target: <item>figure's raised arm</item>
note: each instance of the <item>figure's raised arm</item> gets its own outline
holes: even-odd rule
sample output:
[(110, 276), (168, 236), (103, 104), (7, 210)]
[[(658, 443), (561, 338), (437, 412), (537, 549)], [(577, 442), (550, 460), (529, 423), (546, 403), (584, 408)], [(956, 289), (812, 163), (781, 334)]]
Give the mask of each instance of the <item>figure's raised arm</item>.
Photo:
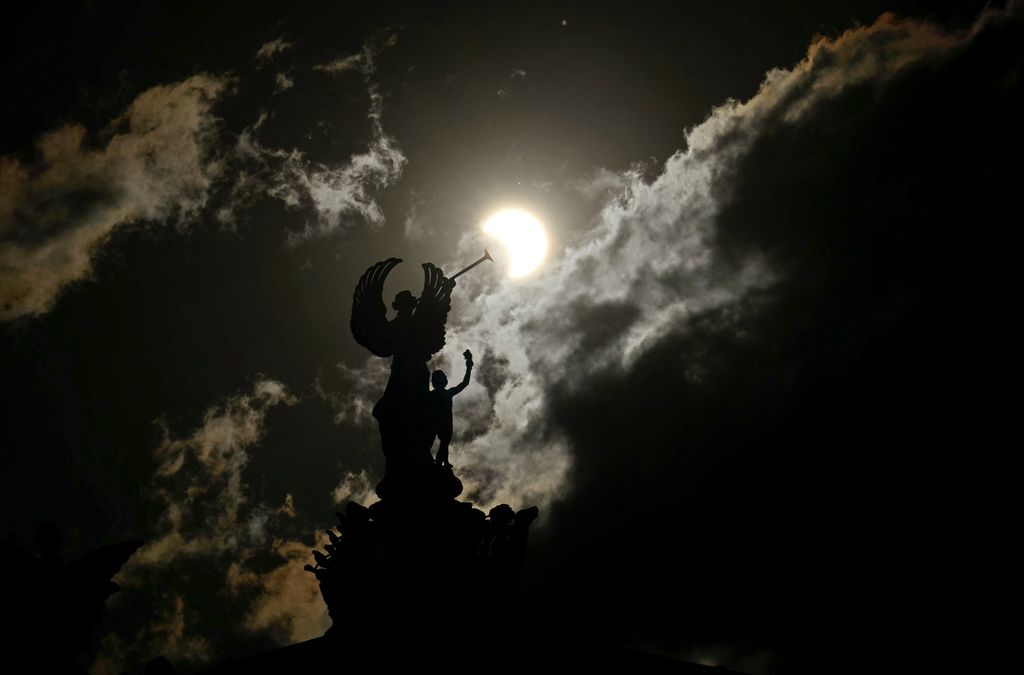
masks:
[(451, 393), (453, 397), (465, 389), (470, 380), (473, 367), (472, 353), (467, 349), (464, 353), (466, 368), (463, 380), (460, 384), (450, 389)]

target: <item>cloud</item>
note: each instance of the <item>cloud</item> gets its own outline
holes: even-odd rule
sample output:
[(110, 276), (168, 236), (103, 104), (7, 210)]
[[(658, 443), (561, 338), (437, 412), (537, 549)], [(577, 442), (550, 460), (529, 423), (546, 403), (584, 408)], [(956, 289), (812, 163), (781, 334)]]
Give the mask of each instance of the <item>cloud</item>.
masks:
[(326, 63), (314, 65), (312, 70), (334, 74), (356, 70), (362, 70), (366, 60), (363, 54), (361, 53), (338, 58)]
[[(102, 639), (100, 652), (89, 671), (98, 675), (117, 675), (124, 672), (125, 664), (136, 657), (138, 644), (143, 643), (151, 650), (150, 655), (170, 655), (179, 667), (184, 664), (198, 665), (208, 662), (215, 652), (209, 640), (186, 629), (186, 618), (189, 611), (182, 596), (174, 593), (164, 595), (163, 607), (153, 619), (135, 638), (129, 645), (118, 634), (109, 634)], [(143, 656), (144, 660), (148, 661), (149, 657)]]
[(286, 41), (283, 36), (262, 45), (257, 52), (254, 58), (257, 62), (257, 67), (261, 67), (269, 63), (279, 54), (293, 47), (295, 43)]
[[(223, 592), (232, 597), (237, 625), (218, 627), (222, 632), (271, 633), (279, 642), (309, 639), (322, 633), (330, 624), (314, 577), (303, 572), (301, 562), (318, 542), (293, 541), (279, 536), (285, 523), (299, 516), (291, 493), (279, 506), (256, 502), (245, 475), (252, 455), (265, 435), (266, 416), (274, 407), (295, 405), (298, 401), (280, 382), (266, 378), (255, 381), (251, 392), (232, 396), (205, 411), (201, 425), (185, 437), (175, 439), (162, 421), (163, 440), (153, 452), (158, 464), (151, 490), (162, 511), (151, 539), (126, 565), (119, 580), (126, 588), (163, 588), (169, 595), (158, 598), (159, 612), (126, 644), (123, 636), (106, 639), (97, 662), (112, 673), (132, 661), (146, 660), (160, 654), (176, 662), (205, 663), (219, 656), (202, 637), (216, 614), (211, 603), (224, 602)], [(201, 571), (219, 578), (216, 591), (188, 599), (194, 588), (179, 585), (174, 579)], [(194, 612), (187, 612), (187, 602), (199, 603)]]
[[(249, 450), (262, 439), (267, 411), (278, 405), (293, 405), (298, 401), (281, 383), (267, 379), (256, 381), (252, 393), (233, 396), (206, 411), (202, 425), (186, 438), (174, 439), (163, 425), (164, 438), (154, 453), (158, 461), (156, 495), (166, 505), (158, 526), (161, 535), (145, 545), (132, 559), (132, 565), (163, 565), (180, 556), (228, 551), (244, 545), (248, 538), (257, 543), (266, 539), (265, 522), (273, 513), (259, 507), (245, 509), (248, 499), (243, 473), (249, 462)], [(290, 500), (277, 511), (294, 514), (294, 504)], [(196, 512), (206, 514), (201, 518), (196, 517)]]
[(335, 413), (334, 422), (338, 424), (347, 423), (357, 426), (376, 426), (376, 422), (372, 415), (372, 411), (375, 401), (373, 397), (383, 391), (389, 375), (389, 365), (384, 359), (375, 359), (368, 362), (364, 368), (354, 369), (341, 362), (328, 372), (319, 374), (313, 383), (318, 396), (331, 405)]
[(418, 216), (416, 205), (414, 204), (410, 206), (404, 222), (404, 234), (407, 239), (411, 241), (425, 241), (433, 230), (426, 226), (421, 217)]
[(366, 506), (377, 501), (375, 490), (376, 482), (364, 468), (358, 472), (347, 471), (339, 484), (332, 493), (333, 500), (336, 505), (345, 506), (350, 500)]
[(157, 638), (155, 645), (159, 653), (172, 654), (180, 660), (188, 662), (201, 662), (207, 659), (211, 654), (210, 643), (201, 636), (189, 635), (186, 631), (186, 605), (181, 595), (170, 595), (169, 611), (148, 627), (148, 631)]
[[(568, 447), (547, 427), (548, 392), (557, 389), (563, 396), (589, 386), (594, 371), (624, 371), (663, 340), (686, 331), (693, 319), (729, 306), (744, 312), (742, 300), (776, 286), (784, 275), (770, 255), (752, 246), (738, 257), (720, 249), (720, 219), (736, 185), (738, 169), (758, 141), (781, 125), (798, 125), (824, 106), (857, 86), (880, 87), (922, 61), (940, 59), (970, 38), (972, 32), (951, 33), (928, 23), (884, 15), (872, 25), (849, 30), (836, 39), (816, 38), (802, 61), (793, 68), (770, 70), (756, 95), (746, 102), (728, 101), (686, 134), (686, 147), (671, 156), (654, 179), (646, 182), (641, 171), (632, 169), (612, 179), (609, 171), (597, 176), (610, 198), (588, 232), (545, 265), (540, 275), (523, 283), (466, 280), (467, 290), (457, 293), (447, 344), (470, 347), (486, 345), (509, 366), (510, 375), (493, 394), (471, 388), (459, 402), (459, 414), (474, 426), (482, 415), (488, 432), (453, 447), (453, 457), (461, 457), (481, 494), (549, 502), (557, 497), (572, 466)], [(474, 258), (480, 244), (473, 238), (466, 240), (464, 261)], [(696, 377), (701, 363), (688, 365)]]
[(311, 209), (316, 215), (302, 230), (290, 233), (289, 241), (294, 244), (329, 235), (352, 226), (352, 216), (373, 227), (384, 224), (384, 214), (377, 200), (377, 194), (395, 183), (401, 176), (407, 160), (394, 138), (385, 132), (382, 123), (384, 100), (373, 81), (374, 61), (377, 51), (391, 43), (374, 38), (370, 40), (359, 55), (313, 68), (332, 74), (358, 66), (366, 80), (369, 102), (368, 118), (371, 124), (371, 138), (365, 152), (354, 154), (343, 164), (331, 165), (309, 160), (299, 148), (286, 149), (265, 147), (256, 137), (268, 118), (267, 112), (261, 112), (258, 120), (239, 135), (236, 151), (241, 159), (257, 161), (260, 169), (245, 174), (233, 189), (229, 204), (220, 218), (229, 222), (233, 212), (253, 201), (258, 195), (267, 194), (293, 209)]
[[(749, 101), (728, 101), (686, 134), (686, 147), (669, 158), (655, 178), (596, 176), (607, 202), (597, 221), (530, 284), (492, 286), (482, 277), (459, 283), (458, 344), (490, 343), (509, 363), (498, 389), (525, 388), (542, 402), (527, 424), (549, 431), (534, 443), (562, 438), (571, 462), (561, 501), (549, 508), (550, 539), (532, 552), (544, 556), (540, 601), (552, 592), (584, 633), (597, 630), (620, 639), (639, 635), (733, 668), (809, 669), (859, 651), (859, 617), (871, 616), (879, 650), (904, 651), (903, 627), (927, 612), (928, 582), (908, 593), (912, 571), (925, 568), (968, 528), (949, 526), (949, 511), (964, 517), (964, 504), (950, 505), (949, 485), (962, 485), (966, 448), (982, 447), (978, 430), (1004, 426), (993, 420), (1002, 369), (1016, 349), (1012, 339), (982, 328), (1012, 302), (1012, 258), (1019, 236), (998, 214), (1016, 208), (1012, 166), (1021, 147), (1019, 17), (990, 11), (963, 32), (890, 15), (831, 39), (817, 38), (795, 67), (771, 71)], [(984, 364), (957, 365), (985, 353)], [(870, 562), (883, 549), (885, 563)], [(907, 542), (908, 528), (922, 535)]]
[(275, 79), (274, 92), (279, 93), (285, 91), (294, 87), (294, 80), (285, 72), (275, 74)]
[(93, 254), (116, 229), (137, 222), (170, 222), (182, 228), (193, 222), (207, 202), (210, 189), (223, 167), (211, 150), (218, 121), (211, 108), (229, 84), (226, 77), (200, 74), (178, 83), (153, 87), (140, 94), (124, 113), (107, 125), (101, 146), (95, 148), (84, 127), (70, 124), (45, 134), (36, 143), (37, 157), (29, 163), (12, 156), (0, 157), (0, 317), (7, 319), (46, 312), (67, 285), (90, 276)]
[[(219, 144), (220, 122), (213, 107), (228, 91), (233, 78), (223, 75), (199, 74), (178, 83), (153, 87), (140, 95), (94, 139), (82, 125), (68, 125), (44, 134), (36, 143), (36, 158), (0, 156), (0, 321), (46, 313), (69, 284), (90, 277), (95, 254), (118, 228), (139, 224), (172, 224), (182, 230), (211, 216), (220, 227), (233, 227), (241, 211), (269, 194), (290, 209), (308, 210), (313, 214), (302, 230), (288, 233), (291, 244), (327, 235), (361, 222), (378, 228), (385, 220), (376, 195), (399, 180), (407, 160), (394, 139), (382, 127), (383, 99), (372, 80), (375, 55), (393, 42), (387, 36), (371, 38), (358, 59), (368, 90), (371, 136), (366, 149), (337, 164), (309, 160), (300, 148), (268, 148), (257, 136), (271, 115), (263, 110), (256, 122), (241, 131), (234, 148), (227, 151)], [(292, 45), (279, 39), (262, 46), (256, 58), (264, 62)], [(289, 73), (275, 75), (275, 93), (295, 86)]]
[[(878, 550), (848, 518), (850, 511), (884, 530), (886, 508), (871, 506), (879, 473), (893, 472), (900, 448), (861, 419), (882, 402), (907, 416), (908, 406), (882, 378), (875, 389), (862, 382), (902, 371), (915, 350), (873, 363), (849, 359), (902, 329), (901, 286), (927, 296), (934, 275), (897, 274), (933, 257), (898, 238), (909, 226), (893, 218), (905, 185), (947, 204), (913, 176), (949, 172), (943, 193), (951, 196), (979, 163), (968, 149), (980, 146), (936, 135), (930, 145), (908, 145), (916, 126), (973, 138), (982, 125), (967, 98), (954, 109), (938, 96), (916, 104), (920, 78), (953, 62), (987, 85), (980, 110), (1014, 110), (991, 102), (1017, 64), (963, 53), (997, 19), (990, 13), (968, 31), (953, 31), (889, 15), (832, 39), (817, 38), (794, 68), (770, 70), (756, 94), (747, 101), (727, 101), (686, 134), (686, 143), (651, 179), (640, 169), (598, 173), (594, 192), (606, 200), (591, 228), (553, 255), (536, 277), (518, 282), (470, 275), (458, 281), (445, 350), (433, 365), (460, 374), (447, 357), (468, 347), (478, 353), (476, 381), (455, 400), (456, 432), (451, 456), (472, 502), (542, 506), (541, 530), (542, 577), (557, 580), (537, 591), (537, 601), (570, 613), (580, 626), (616, 636), (654, 634), (683, 653), (707, 654), (712, 644), (744, 642), (736, 632), (735, 611), (766, 635), (780, 635), (824, 659), (837, 638), (811, 623), (824, 615), (841, 624), (843, 606), (869, 611), (857, 594), (885, 603), (853, 550)], [(347, 409), (368, 410), (383, 389), (379, 382), (366, 389), (353, 383)], [(742, 669), (738, 655), (756, 653), (759, 662), (775, 662), (777, 656), (752, 643), (714, 657)], [(456, 269), (478, 257), (481, 241), (469, 235), (461, 247)], [(950, 142), (974, 161), (947, 165), (941, 158)], [(894, 284), (879, 300), (860, 288), (883, 279)], [(883, 429), (907, 424), (895, 412), (879, 418)], [(959, 91), (964, 79), (935, 86), (936, 91)], [(938, 235), (948, 241), (963, 238), (952, 227)], [(976, 186), (958, 202), (978, 204)], [(861, 257), (856, 253), (866, 240), (879, 244)], [(867, 457), (890, 452), (886, 462), (868, 462)], [(909, 345), (920, 345), (927, 333), (906, 338)]]
[(314, 65), (311, 70), (326, 73), (330, 75), (336, 75), (340, 73), (358, 70), (367, 78), (374, 73), (378, 57), (384, 50), (394, 47), (398, 42), (397, 30), (389, 28), (376, 32), (367, 39), (359, 53), (339, 57), (327, 62)]
[[(366, 152), (352, 156), (347, 164), (337, 167), (330, 167), (305, 160), (301, 153), (294, 151), (288, 154), (274, 178), (270, 193), (287, 204), (301, 203), (310, 199), (318, 217), (315, 221), (308, 222), (301, 232), (294, 233), (292, 240), (298, 241), (327, 235), (351, 225), (345, 219), (355, 214), (368, 224), (378, 226), (384, 223), (384, 215), (376, 199), (376, 193), (397, 181), (406, 163), (406, 159), (394, 139), (384, 133), (379, 121), (379, 115), (372, 115), (374, 135)], [(379, 96), (374, 95), (374, 107), (379, 109)]]
[[(739, 310), (745, 297), (776, 285), (780, 275), (769, 258), (754, 248), (738, 258), (723, 255), (718, 246), (718, 221), (739, 164), (759, 138), (779, 123), (796, 124), (823, 103), (862, 82), (882, 83), (922, 59), (938, 56), (964, 39), (923, 22), (899, 20), (887, 14), (871, 26), (850, 30), (834, 40), (819, 38), (812, 43), (806, 58), (791, 70), (770, 70), (756, 95), (746, 102), (728, 101), (686, 134), (686, 148), (673, 154), (651, 182), (635, 167), (623, 173), (599, 172), (595, 177), (609, 198), (590, 230), (559, 255), (554, 256), (536, 277), (522, 282), (465, 280), (466, 291), (456, 292), (447, 342), (458, 349), (488, 347), (491, 358), (504, 364), (509, 376), (486, 391), (471, 386), (457, 401), (458, 427), (451, 455), (467, 488), (467, 496), (488, 506), (501, 501), (548, 506), (564, 493), (574, 466), (568, 441), (549, 425), (549, 391), (572, 392), (588, 386), (594, 371), (625, 370), (661, 341), (685, 329), (694, 318), (731, 305)], [(463, 262), (468, 263), (476, 256), (481, 242), (471, 237), (462, 243)], [(689, 364), (691, 377), (700, 377), (701, 363)], [(472, 430), (473, 437), (459, 436), (458, 428)], [(488, 360), (480, 360), (480, 372), (488, 368)]]
[[(316, 578), (303, 569), (304, 564), (309, 563), (311, 547), (305, 543), (277, 540), (273, 546), (273, 552), (286, 561), (260, 577), (257, 583), (261, 592), (244, 618), (244, 628), (251, 632), (270, 631), (276, 634), (281, 644), (292, 644), (322, 636), (332, 623), (321, 595)], [(324, 535), (315, 545), (319, 548), (328, 542)]]
[[(970, 31), (948, 32), (926, 23), (887, 16), (833, 39), (817, 38), (800, 64), (768, 73), (758, 93), (747, 102), (728, 101), (686, 134), (686, 144), (649, 179), (645, 171), (598, 172), (589, 190), (606, 201), (598, 217), (535, 277), (519, 282), (470, 276), (459, 280), (447, 351), (471, 348), (479, 354), (475, 384), (456, 400), (457, 434), (451, 455), (471, 499), (480, 503), (541, 504), (544, 518), (561, 517), (568, 550), (601, 550), (575, 584), (606, 605), (667, 597), (679, 622), (665, 622), (660, 631), (715, 630), (722, 617), (693, 615), (717, 604), (701, 594), (719, 592), (743, 606), (753, 621), (768, 613), (789, 620), (772, 588), (798, 583), (828, 556), (813, 550), (834, 522), (807, 531), (783, 529), (828, 501), (815, 491), (787, 511), (778, 505), (791, 472), (807, 471), (811, 455), (795, 455), (761, 419), (794, 403), (793, 390), (808, 388), (800, 402), (822, 418), (801, 440), (818, 455), (832, 455), (865, 440), (841, 470), (860, 465), (877, 438), (835, 410), (861, 412), (899, 397), (879, 387), (830, 400), (844, 387), (811, 388), (826, 380), (847, 383), (884, 370), (902, 373), (908, 361), (892, 358), (876, 368), (850, 357), (899, 333), (907, 298), (946, 292), (959, 313), (1001, 296), (964, 274), (945, 281), (929, 266), (951, 241), (976, 255), (972, 228), (922, 228), (920, 191), (963, 216), (986, 203), (969, 173), (1008, 183), (971, 149), (996, 137), (1001, 106), (984, 107), (991, 121), (971, 112), (970, 102), (920, 96), (926, 75), (952, 79), (950, 61), (967, 71), (989, 101), (994, 90), (1014, 92), (1014, 63), (965, 53), (997, 20), (990, 13)], [(283, 386), (266, 383), (209, 409), (200, 427), (180, 439), (167, 430), (157, 451), (163, 532), (140, 556), (139, 571), (230, 555), (233, 564), (217, 567), (217, 578), (233, 593), (259, 592), (246, 603), (246, 630), (272, 629), (289, 636), (309, 635), (319, 623), (310, 579), (294, 571), (302, 544), (275, 535), (296, 512), (295, 504), (253, 504), (243, 473), (259, 443), (268, 411), (292, 400)], [(256, 165), (238, 192), (248, 196), (270, 183), (273, 195), (290, 207), (311, 207), (318, 217), (299, 238), (335, 232), (349, 214), (380, 223), (375, 193), (398, 178), (405, 158), (387, 142), (334, 169), (309, 161), (299, 151), (265, 148), (257, 138), (262, 119), (239, 138), (237, 153)], [(334, 391), (318, 382), (319, 395), (334, 402), (339, 421), (373, 426), (369, 411), (387, 379), (386, 362), (375, 358), (369, 371), (338, 371), (353, 382)], [(34, 174), (15, 160), (0, 164), (0, 215), (10, 212)], [(745, 600), (728, 586), (735, 581), (705, 560), (761, 574), (767, 599)], [(739, 556), (730, 546), (729, 533), (743, 530), (764, 511), (772, 514), (771, 535), (746, 544)], [(348, 472), (333, 493), (336, 499), (369, 494), (370, 473)], [(967, 332), (951, 321), (907, 340), (911, 355), (929, 341)], [(707, 588), (665, 589), (654, 584), (683, 570)], [(950, 143), (946, 133), (915, 145), (917, 127), (953, 130), (971, 141)], [(370, 87), (374, 138), (382, 137), (380, 98)], [(736, 461), (737, 448), (780, 451), (772, 457)], [(479, 255), (479, 242), (468, 236), (459, 249), (463, 264)], [(621, 614), (638, 625), (661, 618), (632, 611)], [(255, 550), (271, 550), (275, 564), (259, 566)], [(700, 485), (720, 463), (728, 477)], [(837, 549), (854, 559), (865, 540)], [(443, 353), (434, 366), (458, 372)], [(962, 218), (982, 229), (994, 218)], [(857, 589), (857, 574), (843, 574), (842, 583)], [(941, 190), (920, 183), (919, 175), (934, 179)], [(874, 515), (861, 494), (860, 515)], [(755, 490), (764, 502), (741, 500)], [(915, 217), (909, 225), (893, 215)]]

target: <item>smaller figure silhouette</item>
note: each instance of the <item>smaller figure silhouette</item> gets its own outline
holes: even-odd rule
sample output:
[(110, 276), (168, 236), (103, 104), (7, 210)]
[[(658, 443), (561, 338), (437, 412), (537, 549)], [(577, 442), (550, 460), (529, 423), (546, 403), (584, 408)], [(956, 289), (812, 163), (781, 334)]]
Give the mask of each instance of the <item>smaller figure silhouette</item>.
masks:
[(448, 459), (449, 446), (453, 433), (453, 408), (452, 399), (467, 387), (472, 373), (473, 363), (471, 351), (467, 349), (464, 353), (466, 368), (465, 374), (461, 383), (450, 389), (446, 388), (448, 381), (444, 371), (436, 370), (432, 373), (431, 380), (434, 388), (429, 394), (432, 419), (434, 431), (440, 442), (435, 460), (436, 464), (445, 467), (452, 467)]

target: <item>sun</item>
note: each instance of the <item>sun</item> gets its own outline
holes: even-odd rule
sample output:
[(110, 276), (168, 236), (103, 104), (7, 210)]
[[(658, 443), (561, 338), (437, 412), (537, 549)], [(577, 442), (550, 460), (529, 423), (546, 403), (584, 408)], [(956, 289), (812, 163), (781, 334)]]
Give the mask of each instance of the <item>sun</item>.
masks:
[(514, 209), (506, 209), (495, 213), (486, 219), (483, 226), (484, 233), (497, 239), (505, 247), (509, 260), (508, 275), (513, 278), (525, 276), (537, 268), (546, 256), (548, 248), (547, 235), (543, 226), (534, 216), (525, 211)]

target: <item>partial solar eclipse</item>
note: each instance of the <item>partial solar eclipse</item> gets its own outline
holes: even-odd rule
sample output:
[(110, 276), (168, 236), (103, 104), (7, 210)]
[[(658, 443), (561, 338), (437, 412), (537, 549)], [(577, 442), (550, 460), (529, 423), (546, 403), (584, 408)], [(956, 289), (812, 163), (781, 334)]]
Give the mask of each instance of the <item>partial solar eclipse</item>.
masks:
[(546, 256), (548, 245), (546, 232), (540, 222), (532, 215), (524, 211), (513, 209), (506, 209), (489, 216), (483, 226), (484, 233), (497, 239), (505, 248), (508, 259), (508, 276), (513, 278), (525, 276), (537, 268)]

